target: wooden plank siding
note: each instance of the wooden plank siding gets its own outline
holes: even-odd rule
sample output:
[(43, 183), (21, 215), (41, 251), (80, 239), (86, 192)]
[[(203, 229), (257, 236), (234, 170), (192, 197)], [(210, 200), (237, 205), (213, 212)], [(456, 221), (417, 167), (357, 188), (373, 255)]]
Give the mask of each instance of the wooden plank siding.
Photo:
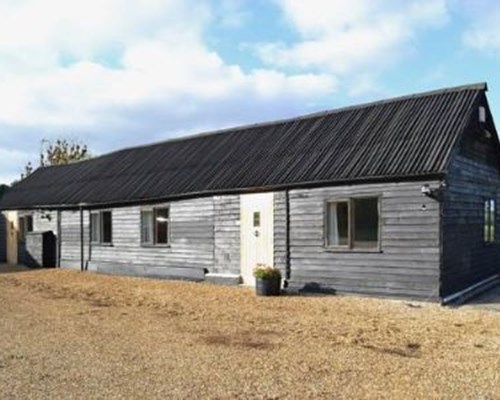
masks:
[(5, 263), (7, 259), (7, 232), (6, 219), (3, 213), (1, 211), (0, 213), (0, 263)]
[[(80, 211), (63, 211), (61, 214), (61, 256), (61, 267), (68, 268), (80, 269), (81, 265), (81, 250)], [(88, 264), (90, 256), (89, 239), (89, 216), (88, 212), (84, 212), (84, 245), (85, 249), (84, 254), (84, 265)]]
[(51, 231), (57, 234), (57, 212), (53, 211), (52, 212), (48, 211), (41, 212), (33, 212), (33, 232), (42, 232)]
[(199, 199), (168, 203), (170, 210), (169, 235), (171, 243), (167, 246), (147, 246), (141, 245), (140, 233), (141, 215), (141, 207), (112, 208), (113, 222), (113, 241), (112, 245), (91, 244), (91, 252), (89, 269), (117, 274), (171, 278), (203, 279), (205, 271), (213, 266), (214, 250), (214, 209), (212, 197)]
[[(440, 254), (439, 203), (421, 194), (421, 184), (439, 185), (439, 182), (410, 182), (404, 183), (369, 184), (290, 191), (290, 253), (291, 273), (290, 286), (340, 292), (360, 293), (378, 295), (409, 296), (435, 300), (438, 296)], [(367, 195), (380, 196), (380, 251), (368, 253), (354, 250), (336, 251), (326, 249), (324, 245), (324, 223), (325, 201)]]
[(274, 232), (274, 266), (280, 269), (283, 278), (286, 278), (286, 258), (287, 254), (286, 241), (287, 237), (286, 210), (286, 192), (284, 191), (274, 193), (274, 222), (273, 226)]
[[(496, 274), (500, 274), (500, 220), (498, 216), (498, 208), (500, 204), (500, 171), (499, 166), (500, 156), (495, 138), (487, 139), (483, 128), (474, 123), (471, 128), (463, 138), (457, 153), (452, 159), (447, 176), (447, 188), (444, 195), (442, 224), (443, 228), (443, 251), (441, 296), (444, 297), (460, 291)], [(495, 221), (496, 243), (484, 243), (484, 202), (489, 199), (496, 199), (496, 217)], [(486, 128), (496, 136), (492, 122)]]
[(241, 245), (240, 232), (240, 195), (229, 195), (227, 196), (213, 196), (214, 208), (214, 264), (210, 268), (210, 272), (221, 274), (225, 274), (240, 275), (240, 249)]

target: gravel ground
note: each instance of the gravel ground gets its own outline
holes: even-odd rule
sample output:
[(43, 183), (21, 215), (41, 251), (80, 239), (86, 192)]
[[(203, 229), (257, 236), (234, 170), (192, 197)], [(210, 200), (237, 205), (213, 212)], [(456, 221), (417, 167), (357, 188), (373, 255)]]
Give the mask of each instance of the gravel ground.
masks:
[(349, 297), (313, 297), (283, 296), (279, 298), (256, 298), (250, 289), (221, 287), (212, 285), (105, 276), (66, 270), (12, 271), (0, 268), (0, 399), (39, 398), (106, 398), (206, 398), (223, 399), (246, 398), (274, 399), (289, 398), (500, 398), (500, 313), (476, 309), (449, 309), (431, 304)]

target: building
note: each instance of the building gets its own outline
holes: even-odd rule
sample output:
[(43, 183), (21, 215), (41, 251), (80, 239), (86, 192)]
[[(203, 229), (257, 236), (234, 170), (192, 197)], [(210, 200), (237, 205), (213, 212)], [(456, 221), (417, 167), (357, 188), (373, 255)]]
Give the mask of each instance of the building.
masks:
[(0, 203), (0, 209), (17, 214), (22, 252), (39, 260), (43, 232), (51, 231), (56, 239), (53, 250), (57, 266), (118, 274), (253, 284), (252, 271), (257, 263), (273, 264), (281, 269), (287, 286), (294, 289), (409, 297), (447, 301), (460, 291), (498, 279), (500, 248), (496, 235), (498, 228), (496, 206), (500, 184), (499, 141), (485, 93), (487, 84), (473, 84), (376, 102), (274, 122), (238, 127), (114, 152), (93, 159), (64, 166), (42, 168), (11, 188)]

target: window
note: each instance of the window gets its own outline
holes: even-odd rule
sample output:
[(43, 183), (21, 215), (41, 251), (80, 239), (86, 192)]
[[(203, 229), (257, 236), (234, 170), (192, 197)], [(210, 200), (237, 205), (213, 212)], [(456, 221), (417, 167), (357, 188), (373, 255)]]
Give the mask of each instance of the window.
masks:
[(379, 222), (378, 197), (371, 197), (369, 198), (357, 198), (335, 201), (328, 201), (326, 204), (326, 213), (325, 242), (327, 247), (344, 249), (376, 249), (379, 245)]
[(19, 238), (24, 241), (27, 233), (33, 232), (33, 216), (31, 215), (26, 215), (24, 216), (19, 218), (18, 224), (19, 228)]
[(487, 243), (491, 243), (495, 242), (495, 233), (496, 211), (496, 207), (495, 200), (489, 199), (484, 202), (484, 241)]
[(32, 232), (33, 232), (33, 216), (31, 215), (26, 215), (25, 217), (26, 231), (27, 233)]
[(160, 208), (141, 210), (141, 243), (144, 245), (168, 245), (170, 241), (170, 229), (169, 224), (170, 220), (169, 215), (169, 207)]
[(141, 212), (141, 243), (146, 244), (154, 244), (154, 212), (151, 210), (146, 210)]
[(260, 212), (254, 212), (253, 215), (253, 227), (260, 227)]
[(348, 246), (349, 242), (348, 231), (349, 202), (345, 201), (340, 202), (329, 202), (327, 205), (327, 246)]
[(91, 242), (95, 243), (106, 244), (112, 244), (112, 215), (111, 211), (101, 211), (99, 212), (92, 212), (90, 219)]

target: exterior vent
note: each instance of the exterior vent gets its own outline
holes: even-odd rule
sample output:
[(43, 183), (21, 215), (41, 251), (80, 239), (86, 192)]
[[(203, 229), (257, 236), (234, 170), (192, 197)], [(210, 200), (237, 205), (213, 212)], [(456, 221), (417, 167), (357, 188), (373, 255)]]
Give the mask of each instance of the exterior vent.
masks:
[(479, 122), (482, 123), (486, 123), (486, 111), (485, 107), (481, 106), (479, 108)]

